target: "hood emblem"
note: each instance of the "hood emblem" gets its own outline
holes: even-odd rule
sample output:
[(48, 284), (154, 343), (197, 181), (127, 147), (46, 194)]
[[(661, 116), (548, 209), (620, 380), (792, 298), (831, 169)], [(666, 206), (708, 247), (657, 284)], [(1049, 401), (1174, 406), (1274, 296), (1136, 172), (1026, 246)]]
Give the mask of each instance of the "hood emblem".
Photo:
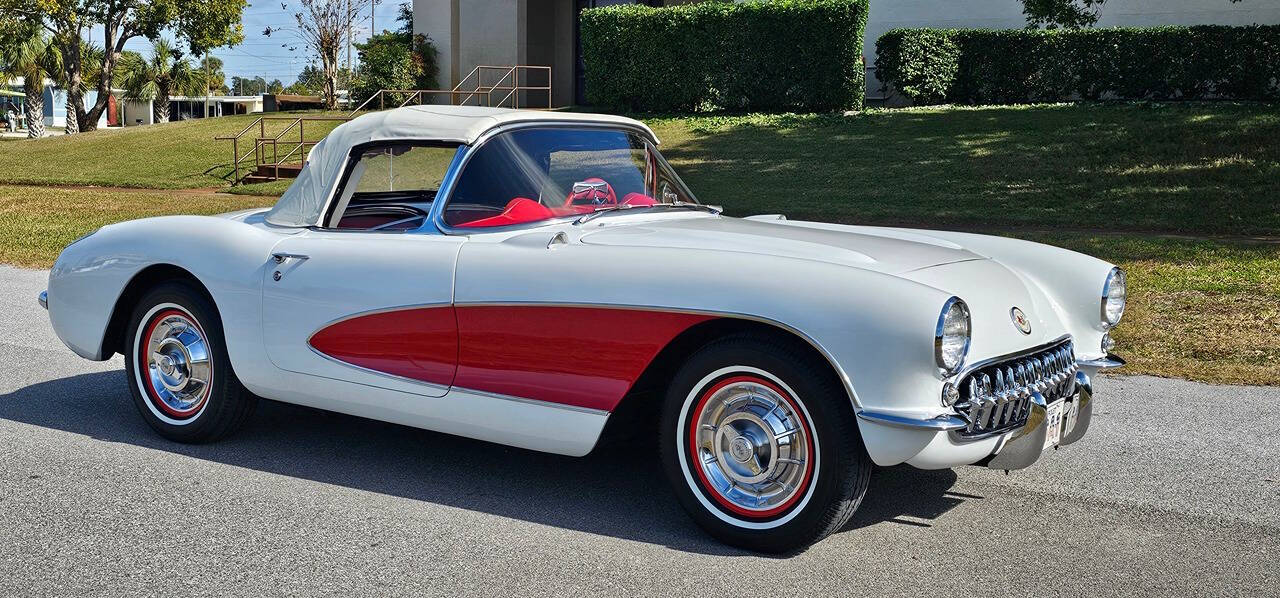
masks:
[(1019, 307), (1013, 307), (1010, 311), (1010, 316), (1013, 323), (1017, 329), (1026, 335), (1031, 335), (1031, 324), (1025, 313)]

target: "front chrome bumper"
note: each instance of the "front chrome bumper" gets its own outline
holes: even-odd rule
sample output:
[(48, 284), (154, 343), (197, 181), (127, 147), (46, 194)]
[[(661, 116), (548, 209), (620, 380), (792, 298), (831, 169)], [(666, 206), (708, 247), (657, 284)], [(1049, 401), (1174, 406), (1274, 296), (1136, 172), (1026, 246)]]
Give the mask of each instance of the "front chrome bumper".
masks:
[(48, 294), (47, 290), (45, 291), (41, 291), (38, 296), (38, 302), (41, 307), (47, 310), (48, 308)]
[[(1031, 412), (1025, 424), (1009, 435), (997, 452), (983, 463), (988, 467), (994, 469), (1012, 470), (1025, 468), (1036, 462), (1047, 447), (1046, 440), (1049, 436), (1048, 407), (1040, 393), (1034, 393)], [(1068, 402), (1063, 409), (1074, 407), (1077, 413), (1073, 426), (1065, 416), (1057, 425), (1061, 426), (1059, 446), (1074, 444), (1084, 436), (1091, 422), (1093, 393), (1089, 377), (1084, 372), (1076, 371), (1075, 392), (1072, 396), (1062, 399)]]
[[(1105, 359), (1078, 360), (1072, 370), (1068, 392), (1055, 394), (1036, 391), (1030, 402), (1028, 410), (1014, 426), (996, 433), (975, 438), (966, 433), (970, 423), (962, 413), (950, 412), (927, 418), (912, 417), (907, 414), (866, 410), (858, 412), (859, 419), (875, 426), (862, 428), (867, 443), (878, 442), (899, 452), (881, 452), (890, 455), (876, 462), (885, 465), (905, 462), (924, 469), (948, 468), (971, 464), (1009, 470), (1025, 468), (1036, 462), (1048, 447), (1044, 444), (1050, 436), (1048, 418), (1051, 405), (1062, 402), (1063, 413), (1057, 446), (1071, 445), (1083, 438), (1091, 424), (1094, 394), (1090, 374), (1122, 365), (1124, 360), (1109, 354)], [(1074, 423), (1070, 416), (1072, 405), (1075, 409)], [(893, 436), (893, 429), (901, 431)]]

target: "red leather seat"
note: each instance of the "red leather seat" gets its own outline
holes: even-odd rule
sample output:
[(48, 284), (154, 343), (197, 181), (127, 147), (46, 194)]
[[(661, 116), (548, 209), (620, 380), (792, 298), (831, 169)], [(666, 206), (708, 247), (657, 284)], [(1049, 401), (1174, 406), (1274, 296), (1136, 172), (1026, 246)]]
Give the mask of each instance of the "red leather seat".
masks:
[(501, 214), (464, 223), (456, 226), (471, 228), (503, 226), (545, 220), (557, 215), (550, 209), (535, 200), (522, 197), (517, 197), (508, 203)]

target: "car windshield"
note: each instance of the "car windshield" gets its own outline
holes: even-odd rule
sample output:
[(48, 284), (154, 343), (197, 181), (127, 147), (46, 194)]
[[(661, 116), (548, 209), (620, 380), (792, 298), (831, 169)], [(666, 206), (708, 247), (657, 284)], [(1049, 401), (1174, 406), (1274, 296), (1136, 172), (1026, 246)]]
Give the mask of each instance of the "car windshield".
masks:
[(477, 148), (464, 165), (444, 212), (448, 226), (467, 228), (482, 228), (538, 222), (555, 218), (581, 216), (601, 210), (615, 210), (689, 204), (696, 205), (696, 200), (653, 146), (642, 136), (634, 132), (599, 128), (533, 128), (512, 131), (498, 135)]

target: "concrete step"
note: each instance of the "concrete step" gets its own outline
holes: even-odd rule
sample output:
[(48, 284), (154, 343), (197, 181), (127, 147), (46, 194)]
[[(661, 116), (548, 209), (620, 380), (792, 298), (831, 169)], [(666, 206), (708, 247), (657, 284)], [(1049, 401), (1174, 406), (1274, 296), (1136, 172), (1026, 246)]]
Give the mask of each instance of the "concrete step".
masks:
[(259, 165), (254, 173), (255, 176), (274, 178), (278, 175), (279, 178), (296, 178), (302, 170), (302, 164), (283, 164), (278, 166), (264, 165)]

